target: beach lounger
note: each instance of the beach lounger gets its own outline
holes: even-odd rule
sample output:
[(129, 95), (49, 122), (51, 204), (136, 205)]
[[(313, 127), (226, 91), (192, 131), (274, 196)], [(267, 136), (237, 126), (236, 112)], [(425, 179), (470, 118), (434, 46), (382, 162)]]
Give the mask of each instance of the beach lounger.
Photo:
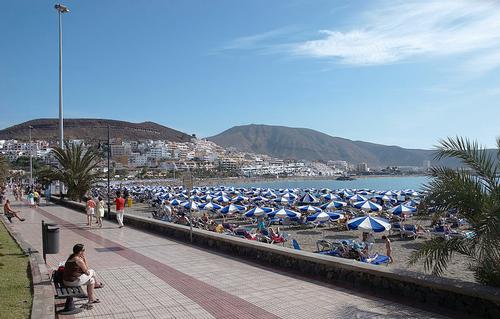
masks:
[[(375, 265), (380, 265), (384, 264), (386, 265), (389, 263), (390, 259), (388, 256), (380, 255), (378, 255), (368, 263)], [(366, 259), (364, 260), (361, 261), (367, 263)], [(372, 256), (371, 258), (373, 258)]]
[(294, 239), (292, 239), (292, 244), (294, 248), (294, 249), (299, 250), (301, 250), (301, 248), (298, 242)]
[(404, 237), (416, 239), (417, 237), (416, 226), (414, 225), (403, 225), (402, 229), (401, 230), (401, 237)]
[(438, 226), (434, 228), (430, 233), (433, 238), (438, 237), (442, 237), (440, 238), (446, 239), (448, 237), (446, 233), (445, 232), (444, 226)]
[(396, 233), (400, 234), (401, 236), (401, 224), (399, 223), (394, 223), (392, 224), (391, 225), (390, 234), (392, 235)]

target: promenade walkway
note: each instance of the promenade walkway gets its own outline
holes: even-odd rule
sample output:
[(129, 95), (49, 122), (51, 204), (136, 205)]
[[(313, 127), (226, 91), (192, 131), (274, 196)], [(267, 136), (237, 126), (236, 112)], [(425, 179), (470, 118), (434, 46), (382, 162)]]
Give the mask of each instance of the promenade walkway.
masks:
[(13, 202), (14, 207), (21, 210), (26, 221), (22, 223), (16, 219), (13, 224), (6, 223), (35, 248), (41, 251), (41, 221), (54, 222), (61, 226), (61, 254), (47, 256), (47, 264), (52, 268), (65, 261), (75, 243), (84, 243), (90, 266), (97, 271), (99, 281), (105, 282), (105, 287), (95, 291), (102, 302), (74, 317), (79, 318), (313, 318), (439, 318), (443, 317), (404, 305), (367, 295), (288, 274), (184, 244), (153, 234), (127, 227), (119, 229), (115, 223), (105, 221), (103, 229), (87, 229), (85, 215), (53, 204), (32, 210), (19, 202)]

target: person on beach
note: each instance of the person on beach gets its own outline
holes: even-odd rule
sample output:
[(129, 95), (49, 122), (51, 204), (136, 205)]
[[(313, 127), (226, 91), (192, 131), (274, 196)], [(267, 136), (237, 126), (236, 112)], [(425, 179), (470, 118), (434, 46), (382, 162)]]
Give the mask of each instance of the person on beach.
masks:
[(90, 196), (86, 202), (87, 223), (87, 224), (91, 230), (92, 226), (93, 216), (95, 215), (95, 211), (96, 203)]
[(8, 220), (12, 223), (12, 217), (14, 217), (18, 219), (22, 222), (26, 220), (25, 219), (20, 217), (19, 214), (20, 212), (15, 211), (11, 208), (9, 199), (6, 199), (4, 206), (4, 213)]
[(87, 286), (88, 303), (83, 307), (89, 310), (93, 308), (93, 304), (100, 303), (99, 299), (95, 298), (94, 293), (94, 289), (101, 288), (105, 285), (102, 283), (96, 283), (96, 274), (93, 269), (89, 269), (85, 255), (85, 248), (83, 244), (76, 244), (73, 248), (73, 253), (70, 255), (65, 264), (63, 276), (63, 284), (68, 287)]
[(100, 195), (98, 198), (97, 208), (97, 212), (96, 216), (97, 222), (100, 228), (102, 228), (102, 221), (104, 217), (105, 209), (105, 203), (102, 197)]
[(392, 246), (391, 242), (388, 237), (384, 235), (382, 238), (385, 241), (386, 251), (387, 258), (388, 256), (390, 260), (390, 263), (393, 263), (394, 261), (392, 255)]
[(125, 199), (122, 197), (120, 192), (118, 192), (116, 193), (117, 197), (115, 200), (116, 208), (116, 217), (119, 227), (120, 228), (122, 228), (124, 226), (123, 222), (125, 203)]

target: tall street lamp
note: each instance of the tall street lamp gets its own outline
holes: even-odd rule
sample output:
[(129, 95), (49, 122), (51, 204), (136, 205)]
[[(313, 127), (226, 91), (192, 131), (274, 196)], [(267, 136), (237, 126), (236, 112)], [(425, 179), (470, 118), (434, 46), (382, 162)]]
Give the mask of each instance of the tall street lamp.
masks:
[(30, 175), (29, 184), (31, 188), (33, 185), (33, 169), (32, 150), (32, 132), (33, 126), (30, 125), (29, 128), (29, 146), (30, 158), (29, 156), (30, 164)]
[[(61, 149), (64, 149), (64, 142), (63, 121), (63, 115), (62, 92), (62, 13), (69, 13), (69, 8), (61, 4), (57, 4), (54, 7), (58, 12), (59, 40), (59, 145)], [(60, 180), (59, 185), (60, 194), (62, 199), (64, 185)]]
[(62, 13), (69, 13), (69, 8), (61, 4), (57, 4), (53, 7), (58, 11), (59, 33), (59, 146), (64, 149), (64, 145), (63, 141), (64, 139), (63, 124), (63, 115), (62, 92)]

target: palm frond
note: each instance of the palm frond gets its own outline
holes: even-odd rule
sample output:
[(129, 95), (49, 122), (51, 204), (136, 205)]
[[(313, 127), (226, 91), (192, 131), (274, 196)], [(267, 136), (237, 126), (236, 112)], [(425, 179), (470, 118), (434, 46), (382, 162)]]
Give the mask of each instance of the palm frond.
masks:
[(412, 253), (408, 262), (409, 265), (413, 265), (422, 260), (424, 264), (424, 269), (427, 271), (432, 271), (433, 274), (438, 275), (442, 275), (448, 264), (451, 260), (454, 254), (458, 253), (459, 254), (470, 256), (472, 255), (471, 247), (471, 243), (469, 239), (455, 238), (449, 240), (445, 240), (441, 238), (437, 238), (425, 242), (420, 249)]

